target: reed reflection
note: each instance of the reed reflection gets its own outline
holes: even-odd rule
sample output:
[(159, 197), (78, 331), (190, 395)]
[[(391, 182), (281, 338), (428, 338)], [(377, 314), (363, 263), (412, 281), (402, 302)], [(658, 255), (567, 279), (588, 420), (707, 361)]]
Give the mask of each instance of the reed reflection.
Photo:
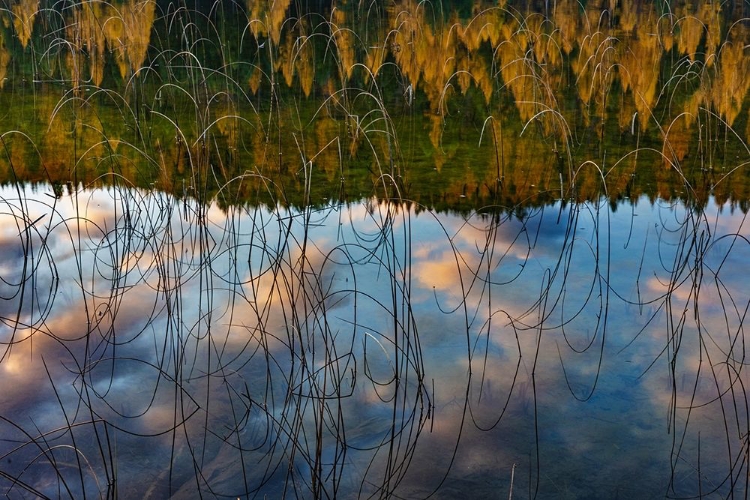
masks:
[(642, 199), (613, 211), (608, 203), (555, 204), (511, 216), (485, 210), (465, 219), (378, 201), (299, 211), (257, 208), (230, 210), (131, 189), (82, 191), (57, 198), (50, 186), (3, 190), (3, 245), (20, 265), (3, 270), (2, 370), (8, 387), (0, 403), (4, 489), (78, 497), (85, 492), (172, 495), (228, 495), (297, 493), (304, 496), (393, 494), (417, 496), (480, 488), (523, 491), (543, 497), (579, 496), (614, 490), (629, 496), (744, 492), (746, 415), (743, 324), (748, 304), (742, 293), (748, 231), (744, 215), (713, 204), (704, 211)]

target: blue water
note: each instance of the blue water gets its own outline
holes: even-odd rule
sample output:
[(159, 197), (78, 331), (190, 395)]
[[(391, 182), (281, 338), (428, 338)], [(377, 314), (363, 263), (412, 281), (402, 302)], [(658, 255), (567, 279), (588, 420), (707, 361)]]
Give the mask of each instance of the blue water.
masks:
[(115, 488), (126, 497), (241, 497), (398, 495), (402, 497), (481, 495), (550, 498), (659, 498), (670, 496), (746, 494), (748, 422), (743, 324), (748, 304), (746, 277), (749, 232), (743, 213), (711, 204), (702, 211), (660, 201), (627, 200), (612, 210), (609, 203), (556, 204), (527, 210), (523, 218), (481, 211), (468, 218), (373, 201), (299, 212), (284, 209), (199, 207), (193, 202), (135, 190), (84, 190), (55, 200), (50, 186), (3, 190), (0, 210), (2, 389), (0, 396), (0, 487), (12, 497), (30, 497), (33, 490), (52, 497), (111, 495)]

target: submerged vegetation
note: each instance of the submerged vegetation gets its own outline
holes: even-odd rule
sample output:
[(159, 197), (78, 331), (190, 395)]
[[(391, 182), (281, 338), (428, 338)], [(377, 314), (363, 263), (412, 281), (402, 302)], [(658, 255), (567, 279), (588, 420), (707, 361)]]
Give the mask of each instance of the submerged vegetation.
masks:
[(11, 498), (455, 497), (461, 492), (517, 498), (650, 497), (745, 496), (748, 491), (750, 440), (744, 323), (750, 304), (743, 279), (750, 235), (744, 216), (750, 199), (750, 5), (746, 2), (453, 2), (296, 2), (50, 1), (3, 0), (0, 27), (0, 298), (0, 490)]

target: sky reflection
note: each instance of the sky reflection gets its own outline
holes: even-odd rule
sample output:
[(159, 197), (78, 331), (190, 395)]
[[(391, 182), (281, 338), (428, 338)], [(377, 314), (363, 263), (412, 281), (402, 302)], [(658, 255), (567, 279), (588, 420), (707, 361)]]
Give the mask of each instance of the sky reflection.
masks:
[(609, 203), (552, 205), (528, 212), (523, 218), (481, 213), (464, 218), (371, 201), (297, 213), (282, 209), (234, 208), (228, 212), (160, 194), (110, 188), (55, 199), (49, 186), (31, 190), (3, 189), (0, 223), (2, 262), (0, 443), (4, 491), (23, 497), (24, 489), (59, 497), (118, 490), (128, 496), (189, 497), (199, 488), (205, 496), (282, 495), (295, 491), (302, 496), (393, 494), (450, 497), (468, 488), (478, 494), (513, 490), (522, 497), (573, 498), (619, 495), (627, 497), (746, 492), (748, 413), (746, 409), (743, 324), (748, 306), (743, 267), (748, 249), (746, 215), (710, 204), (703, 213), (643, 199), (611, 211)]

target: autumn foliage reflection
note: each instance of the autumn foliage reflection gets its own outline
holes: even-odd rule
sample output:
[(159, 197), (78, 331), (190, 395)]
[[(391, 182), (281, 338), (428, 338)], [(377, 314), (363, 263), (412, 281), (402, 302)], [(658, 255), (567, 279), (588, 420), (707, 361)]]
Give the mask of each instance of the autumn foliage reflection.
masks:
[[(0, 67), (5, 91), (16, 91), (34, 81), (32, 111), (4, 118), (3, 128), (29, 134), (39, 150), (13, 166), (33, 180), (68, 182), (75, 172), (89, 180), (127, 165), (141, 164), (135, 184), (157, 184), (168, 191), (202, 183), (211, 197), (249, 170), (260, 175), (249, 182), (272, 199), (298, 204), (306, 185), (314, 186), (313, 200), (364, 194), (404, 197), (439, 208), (546, 201), (562, 197), (589, 199), (599, 196), (691, 196), (703, 201), (712, 191), (725, 199), (747, 200), (750, 193), (743, 166), (748, 160), (750, 129), (746, 104), (750, 85), (749, 28), (740, 7), (688, 2), (657, 4), (628, 1), (586, 5), (570, 0), (530, 7), (520, 2), (464, 2), (452, 10), (438, 2), (397, 1), (382, 7), (338, 0), (313, 12), (289, 1), (216, 4), (206, 11), (179, 8), (173, 3), (139, 0), (51, 4), (38, 0), (7, 2), (0, 41)], [(67, 172), (31, 174), (45, 170), (24, 163), (56, 164), (62, 152), (76, 151)], [(312, 161), (313, 182), (288, 177)], [(128, 145), (111, 161), (112, 139)], [(81, 131), (72, 134), (70, 116), (82, 121)], [(98, 165), (83, 176), (84, 164)]]

